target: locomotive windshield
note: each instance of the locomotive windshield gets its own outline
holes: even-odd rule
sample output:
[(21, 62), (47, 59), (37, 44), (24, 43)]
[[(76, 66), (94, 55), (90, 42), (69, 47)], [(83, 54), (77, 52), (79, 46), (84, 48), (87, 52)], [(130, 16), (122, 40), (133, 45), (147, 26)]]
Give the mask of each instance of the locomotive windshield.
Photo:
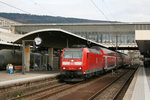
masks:
[(64, 51), (63, 58), (67, 58), (65, 59), (71, 58), (75, 58), (79, 59), (82, 58), (83, 50), (81, 49), (67, 49), (65, 50)]

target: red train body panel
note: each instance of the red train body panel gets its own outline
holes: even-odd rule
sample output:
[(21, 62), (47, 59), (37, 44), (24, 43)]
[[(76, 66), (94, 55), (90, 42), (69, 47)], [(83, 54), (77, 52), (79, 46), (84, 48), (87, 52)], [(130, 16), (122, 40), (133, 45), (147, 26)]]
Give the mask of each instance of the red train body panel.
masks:
[(68, 79), (68, 78), (72, 79), (73, 78), (85, 78), (93, 75), (99, 73), (103, 72), (105, 70), (110, 70), (122, 65), (129, 64), (130, 60), (129, 57), (123, 54), (119, 53), (117, 53), (113, 51), (103, 48), (65, 48), (62, 53), (61, 56), (61, 75)]

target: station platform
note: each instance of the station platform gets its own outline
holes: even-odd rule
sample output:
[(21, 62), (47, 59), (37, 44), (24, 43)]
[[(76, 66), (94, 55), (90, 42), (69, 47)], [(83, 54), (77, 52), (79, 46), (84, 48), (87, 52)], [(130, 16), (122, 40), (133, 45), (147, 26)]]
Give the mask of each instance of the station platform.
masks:
[(150, 67), (148, 68), (149, 67), (145, 68), (144, 66), (140, 66), (136, 72), (134, 77), (123, 99), (124, 100), (150, 100)]
[(57, 77), (55, 76), (59, 75), (59, 71), (34, 71), (28, 72), (24, 74), (23, 74), (20, 72), (19, 72), (12, 74), (7, 73), (9, 72), (4, 71), (0, 71), (0, 78), (1, 76), (0, 81), (0, 88), (14, 85), (15, 84), (20, 84), (18, 83), (22, 84), (24, 83), (36, 81), (49, 78), (53, 77)]

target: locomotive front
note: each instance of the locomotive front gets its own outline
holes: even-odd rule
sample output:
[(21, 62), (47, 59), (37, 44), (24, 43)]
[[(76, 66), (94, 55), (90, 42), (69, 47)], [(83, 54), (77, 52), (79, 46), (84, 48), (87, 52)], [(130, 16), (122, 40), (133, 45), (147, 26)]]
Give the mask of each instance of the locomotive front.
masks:
[(62, 75), (66, 78), (81, 78), (83, 74), (83, 48), (67, 48), (63, 50), (61, 57), (61, 75)]

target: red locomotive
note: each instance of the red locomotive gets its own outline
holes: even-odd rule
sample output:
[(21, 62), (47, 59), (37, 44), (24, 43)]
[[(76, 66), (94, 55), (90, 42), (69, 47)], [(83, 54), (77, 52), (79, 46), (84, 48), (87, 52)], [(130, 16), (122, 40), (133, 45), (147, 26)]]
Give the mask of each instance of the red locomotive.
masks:
[(64, 80), (69, 80), (69, 81), (77, 79), (84, 79), (90, 77), (94, 75), (98, 75), (103, 72), (110, 70), (111, 70), (120, 66), (124, 65), (128, 65), (130, 61), (129, 56), (126, 55), (122, 53), (116, 52), (113, 51), (105, 48), (99, 47), (94, 47), (90, 48), (64, 48), (62, 53), (61, 56), (61, 76), (62, 76)]

